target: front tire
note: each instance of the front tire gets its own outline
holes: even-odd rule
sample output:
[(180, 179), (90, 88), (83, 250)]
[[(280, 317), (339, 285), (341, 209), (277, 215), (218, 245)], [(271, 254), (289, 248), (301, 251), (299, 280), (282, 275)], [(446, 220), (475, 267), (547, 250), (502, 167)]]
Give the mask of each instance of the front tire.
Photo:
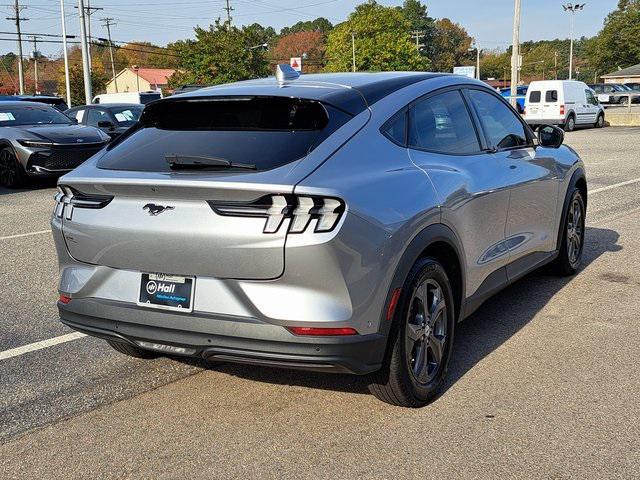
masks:
[(452, 291), (448, 277), (442, 265), (432, 258), (419, 259), (412, 268), (402, 289), (389, 339), (390, 342), (382, 369), (372, 374), (369, 388), (372, 394), (384, 402), (398, 406), (415, 408), (424, 406), (436, 397), (443, 385), (453, 345), (455, 321), (455, 310)]
[(9, 188), (18, 188), (26, 184), (27, 177), (23, 167), (18, 161), (16, 156), (10, 147), (5, 147), (0, 150), (0, 185)]
[(133, 357), (143, 359), (153, 359), (157, 358), (161, 355), (155, 352), (142, 349), (130, 344), (118, 342), (107, 340), (107, 343), (114, 349), (120, 353)]
[(554, 272), (561, 276), (568, 276), (576, 273), (581, 263), (584, 246), (585, 232), (585, 221), (586, 211), (583, 197), (580, 191), (574, 186), (562, 223), (563, 233), (558, 256), (552, 265)]

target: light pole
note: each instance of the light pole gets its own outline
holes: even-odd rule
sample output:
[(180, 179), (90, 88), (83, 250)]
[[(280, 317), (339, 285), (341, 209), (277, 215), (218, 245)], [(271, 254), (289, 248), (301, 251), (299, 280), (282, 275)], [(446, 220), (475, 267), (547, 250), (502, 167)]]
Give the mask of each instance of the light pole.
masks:
[(517, 102), (517, 88), (520, 58), (519, 53), (519, 44), (520, 22), (521, 0), (515, 0), (514, 11), (513, 33), (512, 44), (511, 73), (510, 100), (511, 104), (515, 109)]
[(60, 0), (61, 17), (62, 31), (63, 51), (65, 70), (65, 79), (66, 93), (67, 103), (68, 107), (72, 107), (70, 86), (69, 65), (67, 46), (66, 25), (64, 5), (64, 0)]
[(89, 55), (89, 51), (86, 33), (85, 9), (84, 0), (78, 0), (78, 7), (80, 23), (81, 47), (82, 54), (83, 72), (85, 95), (85, 101), (87, 105), (91, 104), (92, 98), (92, 90), (91, 75)]
[(570, 12), (570, 43), (569, 66), (569, 80), (571, 80), (573, 75), (573, 54), (574, 32), (574, 16), (576, 12), (583, 10), (586, 3), (580, 4), (576, 4), (568, 3), (562, 6), (565, 12)]
[(481, 50), (477, 42), (475, 42), (473, 46), (468, 50), (471, 51), (475, 50), (476, 52), (476, 77), (479, 81), (481, 79), (480, 72), (480, 58)]
[(352, 47), (352, 71), (356, 73), (356, 59), (355, 40), (355, 33), (351, 31)]

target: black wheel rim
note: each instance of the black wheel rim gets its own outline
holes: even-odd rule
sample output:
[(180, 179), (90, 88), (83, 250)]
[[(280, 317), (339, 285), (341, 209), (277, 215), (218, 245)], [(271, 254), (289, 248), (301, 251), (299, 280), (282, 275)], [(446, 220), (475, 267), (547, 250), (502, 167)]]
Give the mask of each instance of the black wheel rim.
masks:
[(413, 292), (407, 317), (406, 331), (405, 352), (410, 372), (417, 383), (425, 385), (433, 381), (440, 371), (445, 357), (445, 352), (447, 336), (447, 307), (441, 286), (434, 279), (425, 279), (417, 285)]
[(6, 150), (2, 150), (0, 153), (0, 184), (10, 186), (14, 184), (17, 173), (15, 169), (16, 167), (15, 160), (13, 156), (10, 152)]
[(572, 203), (568, 213), (567, 226), (567, 239), (566, 243), (568, 260), (574, 266), (578, 263), (582, 252), (584, 236), (584, 213), (580, 202), (576, 197)]

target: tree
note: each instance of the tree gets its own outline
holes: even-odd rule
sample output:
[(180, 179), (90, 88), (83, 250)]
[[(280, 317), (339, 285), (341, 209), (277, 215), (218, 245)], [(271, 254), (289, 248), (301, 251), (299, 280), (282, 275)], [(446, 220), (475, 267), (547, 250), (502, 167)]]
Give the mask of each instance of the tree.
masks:
[(428, 58), (422, 56), (417, 50), (410, 36), (411, 24), (399, 9), (391, 7), (385, 7), (372, 0), (357, 6), (346, 21), (336, 26), (328, 35), (326, 54), (328, 60), (325, 71), (349, 71), (352, 67), (352, 33), (355, 39), (356, 61), (356, 69), (362, 71), (417, 70), (428, 70), (430, 65)]
[(305, 31), (306, 32), (320, 32), (326, 34), (333, 29), (333, 25), (330, 21), (323, 17), (320, 17), (316, 19), (311, 21), (301, 21), (297, 23), (290, 27), (286, 27), (282, 28), (280, 32), (280, 36), (286, 36), (291, 34)]
[(411, 24), (411, 28), (412, 34), (416, 34), (420, 35), (418, 42), (424, 46), (420, 50), (421, 54), (430, 58), (435, 54), (434, 44), (434, 40), (436, 33), (436, 24), (434, 19), (428, 16), (427, 6), (418, 0), (405, 0), (402, 7), (400, 7), (403, 14)]
[(277, 43), (271, 52), (272, 60), (277, 63), (281, 63), (288, 62), (290, 57), (305, 57), (303, 67), (305, 73), (319, 72), (324, 65), (324, 57), (326, 46), (326, 37), (321, 31), (300, 31), (284, 36), (280, 37)]
[(588, 43), (588, 58), (592, 68), (602, 74), (613, 72), (619, 69), (640, 63), (640, 0), (619, 0), (617, 9), (610, 13), (605, 20), (603, 28), (592, 42)]
[(259, 47), (260, 43), (265, 43), (271, 33), (266, 30), (262, 31), (254, 25), (240, 29), (222, 22), (218, 19), (215, 24), (206, 29), (199, 27), (195, 28), (195, 40), (178, 41), (167, 46), (179, 55), (178, 62), (178, 71), (170, 78), (169, 83), (172, 87), (191, 83), (211, 85), (267, 76), (270, 72), (269, 66), (264, 54), (264, 49)]
[(472, 39), (463, 27), (447, 18), (436, 20), (436, 30), (433, 41), (433, 46), (432, 61), (436, 71), (445, 72), (451, 72), (454, 66), (464, 65), (469, 62), (471, 58), (469, 50), (472, 43)]
[[(83, 70), (82, 65), (76, 64), (69, 66), (69, 72), (71, 92), (71, 100), (73, 105), (85, 105), (85, 96)], [(107, 76), (96, 69), (94, 69), (91, 74), (92, 91), (94, 95), (104, 91), (108, 78)], [(66, 97), (66, 92), (64, 72), (64, 67), (61, 67), (58, 82), (61, 87), (61, 95)]]
[[(170, 49), (157, 46), (149, 42), (132, 42), (119, 46), (114, 46), (114, 61), (116, 72), (133, 65), (137, 65), (141, 67), (156, 68), (175, 68), (178, 60), (174, 52)], [(100, 58), (105, 66), (111, 67), (108, 46), (105, 44), (100, 50)]]

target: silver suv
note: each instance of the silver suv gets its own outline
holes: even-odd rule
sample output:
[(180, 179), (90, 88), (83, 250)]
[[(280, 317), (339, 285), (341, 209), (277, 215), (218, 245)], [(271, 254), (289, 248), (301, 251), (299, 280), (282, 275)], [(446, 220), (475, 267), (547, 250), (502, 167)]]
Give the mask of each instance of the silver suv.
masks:
[(500, 96), (481, 82), (457, 76), (427, 73), (371, 73), (307, 75), (298, 78), (282, 66), (277, 77), (203, 89), (146, 105), (139, 124), (61, 180), (52, 222), (60, 264), (59, 309), (63, 324), (106, 340), (119, 352), (144, 358), (167, 354), (260, 365), (368, 375), (371, 391), (383, 401), (413, 408), (430, 402), (442, 385), (452, 349), (455, 326), (495, 292), (548, 262), (561, 274), (573, 274), (582, 255), (587, 190), (583, 163), (572, 149), (561, 145), (564, 132), (552, 126), (541, 127), (537, 137)]

